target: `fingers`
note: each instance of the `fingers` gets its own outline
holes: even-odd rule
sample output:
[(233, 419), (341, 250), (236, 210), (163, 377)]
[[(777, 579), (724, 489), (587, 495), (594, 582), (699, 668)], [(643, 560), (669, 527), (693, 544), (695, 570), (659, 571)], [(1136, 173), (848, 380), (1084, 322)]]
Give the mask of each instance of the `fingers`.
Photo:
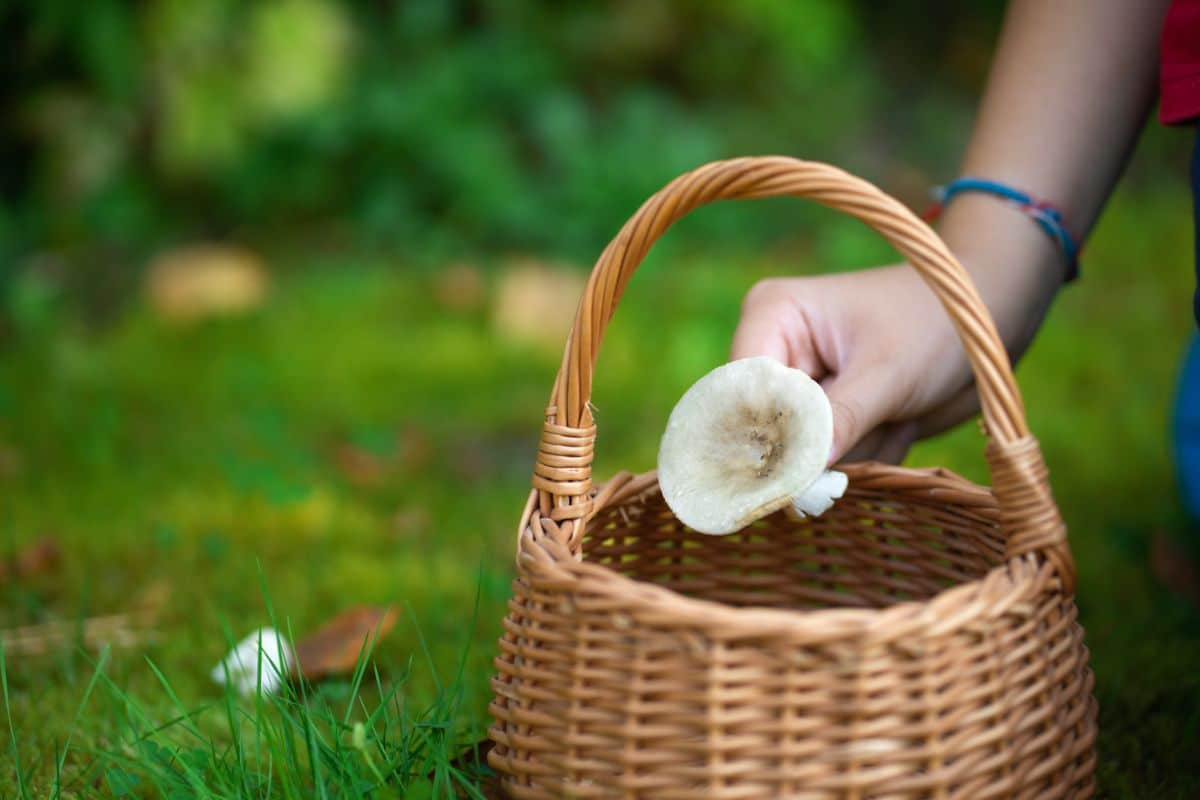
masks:
[(917, 424), (909, 422), (888, 426), (889, 430), (882, 443), (876, 459), (883, 462), (893, 464), (899, 464), (903, 461), (912, 445), (918, 437)]
[(875, 460), (887, 433), (886, 426), (879, 426), (866, 434), (841, 455), (836, 457), (831, 456), (831, 464), (835, 461), (847, 462), (849, 463)]
[(736, 360), (756, 356), (769, 356), (785, 364), (789, 364), (789, 355), (787, 341), (781, 322), (772, 310), (761, 309), (744, 309), (731, 345), (730, 360)]
[(868, 458), (892, 462), (901, 461), (915, 440), (941, 432), (977, 412), (978, 400), (968, 378), (953, 367), (962, 356), (950, 330), (946, 337), (930, 334), (931, 301), (919, 280), (907, 269), (888, 267), (851, 276), (776, 278), (760, 281), (747, 293), (731, 348), (731, 359), (765, 355), (802, 370), (821, 383), (831, 402), (834, 431), (830, 462)]
[(918, 425), (914, 421), (881, 425), (868, 433), (843, 456), (841, 460), (848, 462), (871, 460), (894, 464), (901, 463), (918, 437)]
[(730, 356), (731, 360), (765, 355), (805, 372), (816, 380), (822, 379), (825, 374), (814, 337), (814, 333), (804, 312), (802, 301), (796, 296), (805, 279), (766, 279), (755, 284), (748, 292), (743, 303), (740, 319), (732, 341)]
[[(897, 434), (890, 436), (886, 430), (873, 434), (895, 410), (897, 404), (893, 389), (894, 383), (879, 369), (864, 365), (853, 372), (840, 375), (824, 384), (833, 411), (834, 441), (829, 463), (841, 460), (862, 441), (862, 447), (856, 449), (856, 453), (880, 453), (885, 446), (894, 453), (907, 436), (900, 453), (900, 458), (917, 435), (916, 426), (911, 423), (903, 423), (904, 436)], [(863, 441), (871, 434), (871, 440)]]
[[(918, 440), (933, 436), (955, 426), (977, 414), (979, 410), (978, 396), (973, 386), (968, 386), (945, 402), (917, 420), (882, 424), (867, 432), (840, 457), (841, 461), (851, 462), (871, 460), (897, 464), (902, 462), (911, 446)], [(835, 415), (835, 438), (837, 424)]]

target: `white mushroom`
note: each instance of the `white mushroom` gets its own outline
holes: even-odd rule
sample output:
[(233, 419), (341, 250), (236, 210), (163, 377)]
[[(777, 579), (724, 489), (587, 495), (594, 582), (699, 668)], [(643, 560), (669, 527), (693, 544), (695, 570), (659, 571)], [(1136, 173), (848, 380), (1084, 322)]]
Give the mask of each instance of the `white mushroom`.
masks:
[(676, 517), (696, 531), (709, 534), (729, 534), (791, 503), (798, 514), (815, 516), (825, 512), (846, 489), (846, 475), (824, 470), (832, 445), (832, 410), (823, 389), (801, 370), (791, 369), (766, 356), (728, 362), (704, 376), (685, 393), (671, 413), (659, 450), (658, 477), (663, 495)]
[(287, 638), (271, 627), (264, 627), (251, 633), (235, 646), (211, 672), (211, 679), (223, 686), (228, 678), (242, 696), (253, 694), (258, 687), (264, 695), (275, 693), (286, 681), (297, 659)]

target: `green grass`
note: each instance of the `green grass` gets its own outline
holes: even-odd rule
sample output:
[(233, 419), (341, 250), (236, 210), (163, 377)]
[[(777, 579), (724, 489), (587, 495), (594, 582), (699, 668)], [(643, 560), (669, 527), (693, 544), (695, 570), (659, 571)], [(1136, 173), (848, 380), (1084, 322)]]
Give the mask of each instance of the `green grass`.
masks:
[[(466, 659), (461, 659), (450, 683), (439, 682), (432, 662), (427, 665), (436, 682), (432, 700), (419, 707), (406, 695), (413, 673), (412, 662), (385, 675), (371, 660), (374, 642), (365, 643), (353, 674), (344, 682), (313, 686), (305, 682), (290, 683), (271, 695), (255, 694), (243, 700), (231, 686), (199, 705), (187, 705), (165, 675), (149, 658), (145, 665), (158, 681), (162, 706), (132, 697), (104, 673), (110, 652), (106, 647), (96, 662), (70, 731), (77, 729), (94, 693), (105, 707), (115, 736), (85, 744), (80, 754), (71, 750), (71, 734), (55, 752), (46, 794), (57, 797), (86, 793), (173, 798), (216, 797), (341, 797), (399, 793), (407, 797), (463, 796), (482, 799), (477, 779), (492, 772), (478, 760), (460, 758), (462, 736), (469, 732), (460, 726)], [(43, 796), (19, 768), (12, 788), (21, 798)], [(68, 772), (63, 767), (71, 755), (82, 755), (89, 766)], [(8, 684), (5, 657), (0, 652), (0, 682), (9, 708)], [(13, 763), (21, 765), (15, 728), (9, 717)], [(257, 685), (271, 667), (262, 654), (257, 662)]]
[[(89, 325), (36, 283), (20, 288), (19, 329), (0, 356), (0, 443), (13, 465), (0, 475), (0, 551), (50, 533), (66, 550), (60, 572), (0, 586), (0, 627), (122, 612), (158, 586), (168, 589), (154, 642), (99, 654), (69, 647), (46, 657), (3, 657), (4, 716), (0, 729), (0, 796), (336, 797), (376, 794), (447, 795), (451, 755), (486, 729), (487, 679), (511, 578), (515, 523), (526, 494), (537, 430), (561, 347), (511, 344), (492, 330), (485, 311), (450, 312), (432, 300), (436, 276), (365, 259), (308, 259), (286, 265), (266, 306), (248, 317), (174, 328), (135, 300), (104, 325)], [(1200, 794), (1200, 614), (1159, 585), (1147, 565), (1151, 536), (1193, 537), (1174, 494), (1166, 433), (1174, 373), (1189, 331), (1190, 243), (1181, 193), (1133, 189), (1119, 196), (1087, 249), (1084, 280), (1064, 292), (1039, 340), (1019, 370), (1033, 428), (1043, 443), (1080, 568), (1079, 602), (1093, 658), (1101, 707), (1100, 774), (1105, 796), (1172, 798)], [(683, 389), (724, 357), (742, 292), (759, 276), (817, 269), (819, 257), (844, 256), (843, 268), (887, 254), (867, 233), (823, 215), (815, 241), (756, 260), (692, 254), (677, 245), (655, 257), (631, 284), (597, 369), (598, 474), (651, 467), (664, 418)], [(235, 699), (210, 683), (207, 673), (234, 640), (271, 621), (301, 636), (344, 607), (361, 603), (407, 605), (409, 613), (354, 676), (262, 700)], [(916, 449), (912, 464), (941, 464), (983, 481), (982, 438), (972, 425)], [(337, 465), (336, 450), (347, 443), (376, 455), (384, 470), (378, 482), (358, 480)]]

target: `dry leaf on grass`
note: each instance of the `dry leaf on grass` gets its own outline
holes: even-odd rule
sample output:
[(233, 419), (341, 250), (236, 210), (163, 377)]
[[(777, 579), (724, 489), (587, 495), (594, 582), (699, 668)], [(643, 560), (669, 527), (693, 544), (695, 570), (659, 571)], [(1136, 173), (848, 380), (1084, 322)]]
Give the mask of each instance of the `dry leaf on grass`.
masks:
[(91, 650), (98, 650), (107, 645), (119, 648), (142, 647), (157, 640), (159, 634), (149, 627), (153, 621), (153, 616), (145, 611), (132, 614), (121, 614), (96, 617), (75, 621), (55, 621), (40, 624), (0, 630), (0, 642), (6, 655), (38, 656), (79, 645)]
[[(154, 627), (169, 598), (170, 586), (161, 580), (150, 584), (138, 594), (132, 610), (128, 612), (73, 620), (54, 620), (38, 624), (0, 630), (0, 642), (6, 654), (32, 656), (43, 655), (70, 647), (81, 646), (91, 650), (99, 650), (106, 646), (117, 648), (133, 648), (144, 647), (157, 641), (161, 635)], [(50, 550), (44, 539), (37, 549), (39, 557), (30, 556), (31, 562), (40, 567), (47, 563), (58, 564), (57, 555), (50, 559)]]
[(497, 333), (506, 340), (517, 343), (559, 348), (567, 334), (586, 281), (586, 274), (581, 270), (527, 259), (514, 262), (500, 274), (492, 310), (492, 324)]
[(351, 442), (343, 441), (332, 447), (331, 461), (339, 473), (350, 483), (360, 488), (374, 488), (382, 485), (401, 472), (408, 473), (420, 472), (429, 466), (435, 455), (434, 443), (428, 432), (417, 424), (408, 424), (394, 435), (392, 446), (378, 449), (367, 448)]
[(387, 474), (389, 465), (383, 459), (367, 450), (348, 443), (344, 443), (337, 446), (334, 452), (334, 461), (338, 471), (350, 483), (361, 488), (373, 488), (382, 484)]
[(432, 524), (432, 519), (428, 509), (415, 505), (398, 508), (391, 519), (391, 531), (394, 537), (401, 540), (423, 542)]
[(397, 461), (403, 469), (409, 472), (417, 472), (426, 468), (432, 463), (435, 453), (434, 443), (429, 433), (423, 428), (416, 424), (409, 424), (397, 436)]
[(1200, 571), (1188, 552), (1164, 533), (1154, 533), (1151, 544), (1150, 567), (1155, 576), (1171, 590), (1192, 604), (1195, 608), (1200, 608)]
[(331, 675), (351, 672), (355, 667), (365, 647), (382, 637), (394, 627), (397, 615), (393, 607), (358, 606), (344, 611), (317, 630), (297, 643), (295, 653), (297, 658), (296, 669), (303, 678), (314, 682)]
[(260, 688), (265, 695), (275, 692), (290, 678), (299, 677), (314, 682), (333, 675), (352, 672), (365, 646), (388, 632), (395, 625), (396, 615), (394, 608), (359, 606), (343, 612), (293, 646), (284, 635), (270, 627), (259, 628), (240, 641), (211, 671), (212, 680), (223, 685), (228, 680), (243, 695), (250, 695)]
[(23, 459), (19, 451), (13, 447), (0, 442), (0, 478), (5, 478), (14, 476), (20, 472), (23, 465)]
[(47, 535), (23, 547), (11, 558), (0, 562), (0, 584), (13, 580), (31, 578), (53, 572), (61, 565), (62, 551), (56, 539)]
[(240, 247), (215, 244), (206, 244), (173, 249), (157, 257), (149, 268), (146, 288), (152, 307), (162, 318), (175, 322), (186, 322), (212, 316), (233, 314), (251, 310), (261, 305), (267, 291), (268, 279), (261, 259), (251, 251)]
[(437, 276), (434, 290), (436, 299), (440, 306), (448, 311), (459, 313), (466, 313), (482, 310), (486, 299), (486, 284), (481, 270), (476, 265), (465, 263), (456, 263), (446, 267)]
[(48, 536), (40, 538), (21, 550), (15, 560), (15, 567), (17, 575), (21, 577), (29, 577), (48, 573), (57, 569), (62, 559), (62, 551), (56, 539)]
[(136, 595), (134, 604), (137, 609), (156, 618), (165, 609), (172, 595), (172, 584), (167, 578), (159, 578), (144, 586)]

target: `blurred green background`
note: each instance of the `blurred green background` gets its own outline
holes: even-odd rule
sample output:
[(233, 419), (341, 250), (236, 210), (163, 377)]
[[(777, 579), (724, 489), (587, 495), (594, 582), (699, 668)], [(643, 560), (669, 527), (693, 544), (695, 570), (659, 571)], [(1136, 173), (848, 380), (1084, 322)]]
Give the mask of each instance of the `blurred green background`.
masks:
[[(75, 731), (61, 786), (79, 795), (119, 793), (108, 769), (116, 752), (135, 774), (146, 733), (130, 723), (130, 703), (167, 730), (173, 705), (146, 658), (201, 720), (220, 695), (207, 673), (235, 640), (279, 614), (300, 636), (351, 604), (396, 604), (411, 611), (380, 645), (381, 674), (397, 678), (425, 635), (437, 670), (450, 670), (470, 643), (457, 735), (462, 742), (486, 728), (487, 675), (508, 593), (516, 519), (525, 499), (540, 416), (586, 267), (642, 199), (680, 172), (714, 158), (775, 152), (836, 163), (920, 208), (931, 185), (954, 175), (1004, 6), (1001, 2), (686, 2), (335, 2), (331, 0), (0, 2), (6, 46), (0, 83), (0, 559), (0, 631), (5, 631), (6, 728), (0, 727), (0, 796), (51, 792), (61, 743)], [(1193, 797), (1200, 792), (1200, 578), (1190, 566), (1196, 531), (1181, 513), (1166, 436), (1177, 365), (1190, 330), (1191, 238), (1185, 168), (1190, 136), (1150, 125), (1128, 174), (1085, 251), (1083, 281), (1065, 290), (1018, 374), (1070, 529), (1081, 572), (1079, 602), (1092, 649), (1102, 711), (1100, 776), (1106, 797)], [(665, 415), (685, 388), (724, 358), (742, 294), (757, 278), (882, 264), (894, 254), (860, 224), (792, 200), (706, 208), (680, 224), (647, 261), (617, 315), (597, 371), (598, 473), (651, 468)], [(82, 641), (83, 619), (126, 612), (156, 597), (152, 633), (113, 650), (104, 667), (111, 684), (77, 712), (97, 652)], [(981, 435), (971, 425), (916, 448), (911, 463), (942, 464), (984, 481)], [(12, 651), (12, 631), (69, 622), (76, 635), (40, 655)], [(33, 542), (49, 538), (61, 554), (54, 566), (19, 564)], [(412, 703), (434, 691), (433, 668), (404, 685)]]

